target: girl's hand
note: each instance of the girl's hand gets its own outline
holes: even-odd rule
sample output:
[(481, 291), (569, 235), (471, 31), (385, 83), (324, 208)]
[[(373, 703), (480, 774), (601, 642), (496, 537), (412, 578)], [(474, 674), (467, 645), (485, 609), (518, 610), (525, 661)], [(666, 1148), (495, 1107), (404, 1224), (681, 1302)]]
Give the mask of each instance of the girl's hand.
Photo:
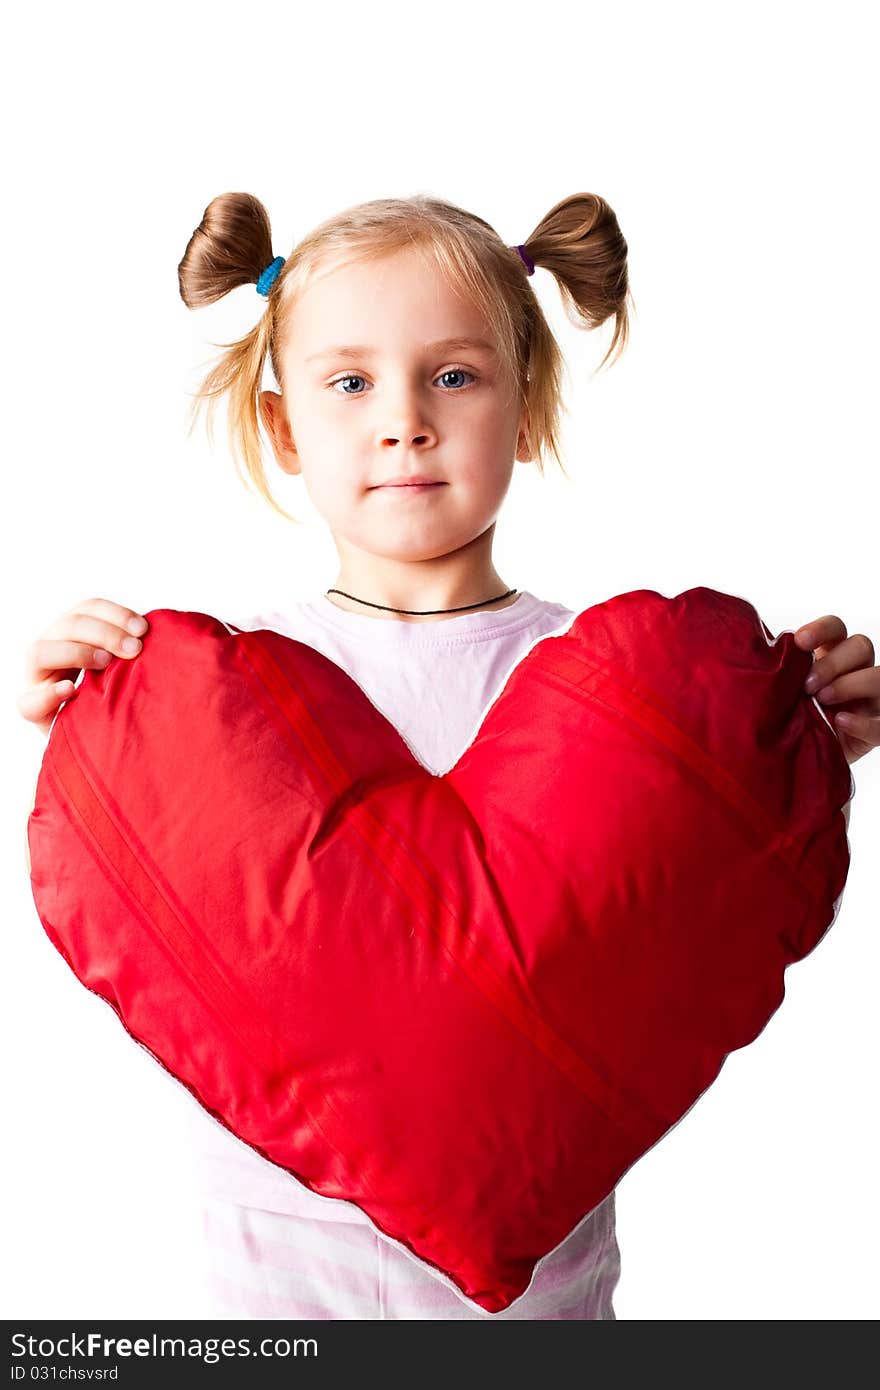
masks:
[(146, 619), (131, 609), (103, 598), (93, 598), (82, 601), (55, 620), (26, 651), (25, 677), (28, 687), (18, 698), (17, 708), (22, 717), (33, 723), (48, 737), (54, 717), (62, 704), (77, 693), (74, 682), (82, 669), (104, 669), (115, 655), (126, 658), (137, 655), (142, 648), (142, 642), (137, 640), (132, 651), (124, 645), (146, 632), (149, 626)]
[(816, 659), (805, 683), (805, 690), (824, 705), (843, 705), (843, 710), (828, 711), (850, 765), (880, 744), (880, 666), (874, 666), (874, 646), (867, 636), (859, 634), (848, 637), (845, 623), (837, 616), (828, 614), (795, 631), (794, 637), (799, 646), (812, 652)]

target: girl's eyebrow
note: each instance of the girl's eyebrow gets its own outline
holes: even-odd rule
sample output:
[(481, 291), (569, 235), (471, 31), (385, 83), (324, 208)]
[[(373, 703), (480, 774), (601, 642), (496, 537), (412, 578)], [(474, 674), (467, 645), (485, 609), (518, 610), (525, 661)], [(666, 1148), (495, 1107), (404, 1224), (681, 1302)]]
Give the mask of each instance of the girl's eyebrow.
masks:
[[(457, 337), (440, 340), (425, 345), (425, 352), (431, 352), (441, 350), (448, 351), (478, 349), (497, 356), (497, 351), (492, 343), (479, 337)], [(376, 350), (366, 345), (341, 345), (327, 348), (306, 358), (307, 363), (327, 357), (346, 356), (355, 356), (366, 357), (376, 355)]]

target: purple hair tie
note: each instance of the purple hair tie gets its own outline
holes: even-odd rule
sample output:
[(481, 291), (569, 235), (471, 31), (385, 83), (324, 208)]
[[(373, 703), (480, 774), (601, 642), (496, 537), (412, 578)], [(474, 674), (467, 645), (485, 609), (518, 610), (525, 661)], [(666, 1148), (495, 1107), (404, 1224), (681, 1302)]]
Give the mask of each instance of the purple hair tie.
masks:
[(528, 276), (531, 276), (535, 270), (535, 265), (524, 249), (524, 245), (517, 245), (514, 249), (517, 251), (526, 268)]

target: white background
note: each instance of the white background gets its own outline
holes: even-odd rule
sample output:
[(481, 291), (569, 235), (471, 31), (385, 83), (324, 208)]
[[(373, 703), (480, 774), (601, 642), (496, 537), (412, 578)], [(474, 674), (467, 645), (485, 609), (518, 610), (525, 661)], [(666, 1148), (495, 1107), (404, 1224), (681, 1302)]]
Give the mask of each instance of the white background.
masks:
[[(671, 595), (702, 584), (750, 599), (774, 634), (830, 612), (880, 645), (876, 415), (878, 287), (875, 67), (867, 4), (545, 4), (330, 6), (180, 4), (167, 11), (50, 3), (7, 18), (2, 96), (6, 148), (3, 561), (5, 578), (2, 846), (6, 899), (2, 1011), (5, 1102), (3, 1316), (40, 1318), (196, 1316), (203, 1311), (197, 1205), (184, 1144), (184, 1109), (195, 1102), (125, 1035), (109, 1006), (82, 988), (41, 929), (24, 864), (24, 828), (45, 739), (16, 713), (26, 645), (77, 599), (103, 595), (138, 608), (202, 609), (231, 619), (316, 594), (334, 581), (336, 553), (299, 480), (269, 468), (278, 501), (306, 523), (294, 528), (239, 483), (222, 436), (184, 438), (187, 397), (215, 348), (251, 327), (264, 304), (250, 285), (196, 314), (179, 299), (175, 269), (208, 201), (224, 190), (252, 191), (268, 206), (278, 255), (326, 215), (364, 199), (428, 191), (474, 210), (513, 245), (564, 195), (591, 190), (609, 199), (628, 241), (636, 313), (629, 350), (612, 370), (593, 378), (611, 331), (580, 332), (565, 318), (555, 281), (539, 269), (533, 283), (569, 362), (564, 476), (518, 467), (497, 529), (496, 563), (505, 583), (578, 608), (641, 586)], [(875, 1256), (878, 1239), (876, 1109), (880, 751), (855, 763), (851, 870), (838, 922), (810, 957), (788, 970), (786, 1002), (753, 1045), (731, 1056), (698, 1106), (623, 1179), (617, 1193), (622, 1272), (614, 1303), (619, 1319), (867, 1319), (880, 1313)]]

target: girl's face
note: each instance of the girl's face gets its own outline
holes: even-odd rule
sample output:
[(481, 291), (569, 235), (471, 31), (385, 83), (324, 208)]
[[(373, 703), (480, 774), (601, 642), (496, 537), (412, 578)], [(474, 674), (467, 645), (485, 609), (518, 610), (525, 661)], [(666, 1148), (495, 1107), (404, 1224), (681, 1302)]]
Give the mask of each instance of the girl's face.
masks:
[[(481, 315), (452, 291), (438, 270), (417, 252), (409, 249), (378, 262), (345, 266), (309, 287), (294, 307), (280, 365), (285, 394), (261, 392), (261, 406), (280, 467), (289, 473), (302, 473), (310, 499), (331, 528), (342, 555), (349, 547), (387, 560), (420, 561), (448, 554), (474, 541), (493, 525), (510, 482), (515, 457), (528, 461), (527, 412), (520, 410), (514, 384), (504, 376)], [(433, 487), (390, 486), (390, 481), (402, 475), (428, 478)], [(481, 343), (450, 342), (465, 338), (480, 339)]]

